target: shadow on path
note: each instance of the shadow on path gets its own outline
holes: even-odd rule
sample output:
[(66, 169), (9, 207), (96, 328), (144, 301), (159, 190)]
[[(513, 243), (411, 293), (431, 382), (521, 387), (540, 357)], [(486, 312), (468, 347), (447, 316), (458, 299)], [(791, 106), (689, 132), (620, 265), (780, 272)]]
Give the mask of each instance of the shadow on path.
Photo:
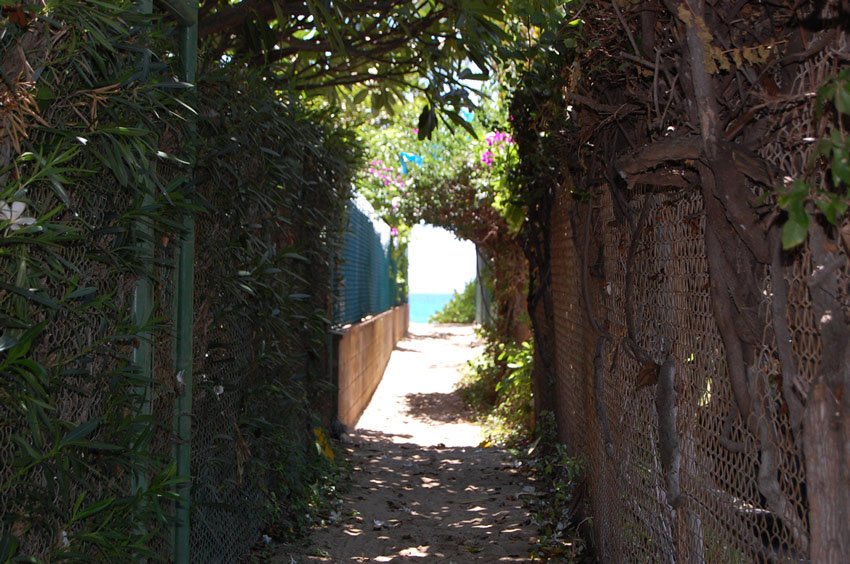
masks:
[(352, 465), (351, 490), (344, 495), (341, 509), (328, 517), (333, 524), (315, 530), (311, 536), (312, 550), (309, 554), (280, 553), (274, 562), (398, 562), (410, 560), (452, 562), (528, 562), (536, 534), (522, 500), (525, 495), (534, 495), (534, 488), (507, 453), (496, 448), (479, 448), (483, 435), (456, 389), (462, 368), (480, 349), (473, 330), (468, 326), (417, 326), (393, 353), (383, 379), (353, 433), (346, 438), (344, 445)]
[(501, 451), (476, 447), (426, 448), (413, 444), (397, 442), (398, 434), (375, 431), (361, 431), (352, 436), (348, 450), (352, 457), (355, 482), (346, 497), (347, 514), (340, 515), (339, 527), (329, 528), (314, 536), (313, 555), (306, 557), (306, 561), (343, 562), (397, 562), (420, 558), (453, 562), (527, 562), (532, 539), (526, 529), (529, 522), (521, 497), (529, 494), (524, 475), (519, 474), (512, 460)]
[(422, 420), (449, 423), (468, 420), (469, 410), (463, 399), (463, 393), (460, 389), (447, 393), (440, 392), (426, 393), (412, 393), (405, 396), (407, 407), (407, 414), (414, 418)]

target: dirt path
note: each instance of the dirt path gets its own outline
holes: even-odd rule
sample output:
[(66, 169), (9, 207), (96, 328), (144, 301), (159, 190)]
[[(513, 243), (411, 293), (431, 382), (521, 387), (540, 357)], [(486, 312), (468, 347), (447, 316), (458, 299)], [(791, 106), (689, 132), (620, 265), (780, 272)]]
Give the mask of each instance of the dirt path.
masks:
[(535, 533), (520, 498), (529, 486), (505, 452), (476, 446), (482, 441), (481, 429), (471, 421), (456, 388), (460, 368), (478, 352), (472, 328), (415, 325), (393, 354), (383, 380), (347, 443), (354, 470), (352, 487), (345, 497), (337, 524), (315, 531), (311, 539), (313, 546), (310, 555), (294, 556), (281, 554), (277, 562), (398, 562), (411, 560), (457, 562), (527, 562)]

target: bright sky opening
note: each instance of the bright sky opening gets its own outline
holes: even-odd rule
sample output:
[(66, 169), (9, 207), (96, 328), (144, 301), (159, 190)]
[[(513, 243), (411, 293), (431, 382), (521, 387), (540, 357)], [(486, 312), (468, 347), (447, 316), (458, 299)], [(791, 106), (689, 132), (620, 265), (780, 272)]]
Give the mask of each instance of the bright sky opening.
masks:
[(468, 241), (460, 240), (447, 230), (429, 225), (415, 225), (411, 232), (408, 252), (409, 262), (409, 294), (449, 294), (455, 291), (460, 292), (468, 282), (476, 278), (476, 257), (474, 244)]

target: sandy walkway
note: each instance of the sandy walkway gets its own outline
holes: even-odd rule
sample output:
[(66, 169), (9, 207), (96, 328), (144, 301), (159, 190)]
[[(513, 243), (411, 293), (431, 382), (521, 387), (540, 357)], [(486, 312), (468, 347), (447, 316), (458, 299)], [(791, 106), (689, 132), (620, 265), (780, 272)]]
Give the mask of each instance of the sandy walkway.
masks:
[(344, 499), (338, 524), (313, 532), (310, 556), (279, 555), (275, 562), (399, 562), (403, 561), (486, 562), (527, 562), (535, 533), (520, 499), (527, 484), (505, 453), (494, 448), (479, 448), (481, 429), (471, 422), (460, 397), (454, 390), (462, 366), (478, 352), (471, 327), (413, 325), (407, 338), (400, 342), (392, 357), (383, 380), (347, 443), (354, 470), (352, 487)]

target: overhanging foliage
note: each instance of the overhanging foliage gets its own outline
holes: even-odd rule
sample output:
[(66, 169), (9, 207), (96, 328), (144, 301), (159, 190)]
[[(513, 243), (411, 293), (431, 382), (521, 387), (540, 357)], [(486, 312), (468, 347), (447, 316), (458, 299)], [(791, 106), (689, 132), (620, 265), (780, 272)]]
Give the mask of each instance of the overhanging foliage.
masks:
[[(184, 382), (173, 367), (174, 265), (185, 212), (198, 216), (195, 305), (195, 386), (192, 502), (204, 525), (191, 529), (194, 554), (244, 556), (267, 518), (287, 525), (268, 533), (288, 534), (305, 523), (330, 462), (314, 448), (317, 426), (331, 417), (316, 407), (328, 406), (326, 354), (332, 264), (356, 155), (351, 138), (324, 125), (325, 117), (284, 96), (254, 74), (230, 67), (206, 74), (196, 88), (173, 81), (176, 45), (162, 19), (143, 16), (133, 2), (100, 3), (68, 0), (37, 9), (3, 11), (0, 170), (3, 187), (0, 208), (0, 265), (4, 280), (0, 293), (0, 427), (0, 558), (128, 561), (140, 557), (167, 558), (174, 494), (174, 400)], [(153, 285), (154, 314), (142, 324), (134, 318), (134, 295), (143, 280)], [(143, 342), (153, 345), (154, 372), (147, 378), (133, 356)], [(218, 500), (231, 495), (229, 508), (250, 516), (234, 527)], [(198, 144), (191, 121), (205, 140)]]

